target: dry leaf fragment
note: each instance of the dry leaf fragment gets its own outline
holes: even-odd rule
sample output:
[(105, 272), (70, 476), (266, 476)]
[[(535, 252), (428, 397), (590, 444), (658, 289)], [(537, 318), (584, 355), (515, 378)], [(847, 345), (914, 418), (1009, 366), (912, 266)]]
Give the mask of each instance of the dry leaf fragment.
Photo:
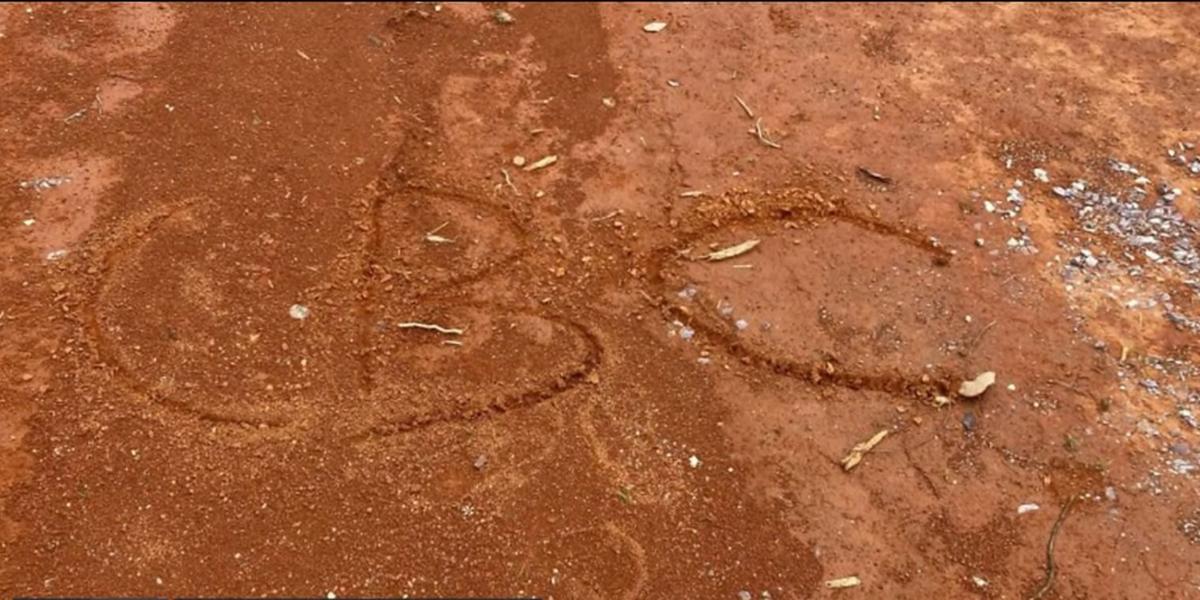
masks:
[(867, 441), (857, 444), (841, 462), (845, 471), (850, 471), (861, 462), (865, 454), (871, 450), (883, 440), (888, 434), (890, 430), (884, 429), (878, 432)]
[(667, 26), (667, 22), (657, 21), (653, 21), (648, 23), (643, 26), (643, 30), (649, 33), (657, 33), (663, 31)]
[(995, 373), (991, 371), (980, 373), (975, 379), (968, 381), (964, 381), (959, 387), (958, 394), (965, 398), (973, 398), (981, 395), (991, 386), (995, 383)]
[(754, 239), (726, 248), (708, 254), (705, 258), (709, 261), (717, 261), (724, 260), (738, 256), (750, 251), (760, 243), (760, 240)]
[(855, 576), (846, 577), (830, 580), (825, 582), (826, 587), (832, 589), (840, 589), (861, 586), (861, 581), (859, 577)]
[(523, 169), (526, 171), (533, 171), (544, 168), (556, 163), (559, 158), (555, 155), (549, 155), (530, 164)]

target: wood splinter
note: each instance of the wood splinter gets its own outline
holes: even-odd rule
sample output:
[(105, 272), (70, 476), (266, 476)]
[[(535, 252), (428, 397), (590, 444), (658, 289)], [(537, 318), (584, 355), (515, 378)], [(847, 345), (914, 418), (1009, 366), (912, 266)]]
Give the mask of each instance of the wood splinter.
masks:
[(888, 435), (889, 430), (883, 429), (866, 441), (855, 445), (848, 455), (841, 460), (842, 465), (844, 470), (848, 472), (854, 468), (861, 462), (865, 455), (883, 440)]

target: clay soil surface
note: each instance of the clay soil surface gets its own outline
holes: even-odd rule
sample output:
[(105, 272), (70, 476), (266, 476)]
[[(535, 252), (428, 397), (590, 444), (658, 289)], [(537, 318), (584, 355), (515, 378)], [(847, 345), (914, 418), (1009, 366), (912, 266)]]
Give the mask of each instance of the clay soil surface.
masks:
[[(1194, 5), (354, 5), (13, 4), (0, 5), (0, 596), (534, 596), (559, 599), (1040, 598), (1200, 598), (1200, 410), (1196, 176), (1189, 168), (1200, 133), (1200, 10)], [(840, 459), (881, 430), (888, 434), (849, 472)], [(997, 380), (982, 396), (966, 398), (959, 384), (989, 370)], [(709, 254), (753, 239), (758, 246), (722, 261)], [(825, 582), (853, 575), (859, 586), (835, 591)]]

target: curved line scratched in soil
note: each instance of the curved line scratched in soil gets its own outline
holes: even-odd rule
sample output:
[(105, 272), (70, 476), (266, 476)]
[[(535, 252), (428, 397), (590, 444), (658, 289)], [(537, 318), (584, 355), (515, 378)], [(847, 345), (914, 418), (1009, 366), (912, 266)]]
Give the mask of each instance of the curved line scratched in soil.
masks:
[(640, 597), (647, 582), (649, 574), (644, 547), (626, 531), (610, 520), (605, 524), (605, 528), (609, 533), (627, 546), (633, 559), (636, 575), (632, 588), (622, 596), (622, 600), (635, 600)]
[[(100, 362), (115, 364), (119, 383), (138, 395), (155, 400), (162, 405), (206, 422), (253, 427), (283, 427), (292, 423), (287, 417), (253, 415), (236, 409), (199, 407), (155, 390), (136, 373), (137, 369), (124, 357), (104, 328), (98, 311), (112, 288), (112, 278), (122, 264), (134, 258), (139, 250), (152, 240), (163, 223), (193, 206), (193, 201), (166, 207), (136, 218), (121, 228), (117, 237), (101, 250), (100, 273), (92, 301), (84, 311), (85, 330)], [(466, 285), (487, 279), (500, 267), (515, 263), (528, 253), (527, 233), (516, 219), (487, 203), (458, 192), (414, 187), (375, 193), (366, 204), (367, 231), (361, 245), (360, 277), (355, 285), (357, 293), (358, 347), (370, 348), (371, 327), (382, 308), (380, 292), (385, 267), (381, 264), (384, 229), (382, 210), (388, 198), (409, 193), (429, 194), (442, 201), (459, 202), (504, 218), (506, 231), (513, 233), (517, 247), (511, 252), (475, 271), (439, 283), (438, 289), (420, 290), (409, 299), (426, 299), (460, 290)], [(398, 421), (372, 424), (364, 432), (349, 436), (350, 442), (396, 435), (447, 422), (472, 422), (542, 403), (576, 387), (598, 369), (603, 360), (603, 350), (598, 336), (584, 325), (566, 318), (537, 312), (520, 312), (563, 325), (577, 337), (585, 347), (579, 364), (531, 388), (495, 399), (484, 406), (464, 411), (443, 411), (426, 413)], [(376, 388), (371, 365), (372, 351), (359, 352), (359, 397), (368, 399)], [(488, 308), (496, 308), (496, 303), (485, 303)]]
[(648, 563), (644, 548), (632, 535), (613, 521), (609, 520), (598, 526), (591, 526), (566, 532), (562, 537), (567, 538), (594, 532), (599, 532), (613, 538), (618, 544), (626, 547), (634, 569), (636, 572), (631, 587), (618, 597), (622, 600), (636, 600), (641, 597), (649, 577)]
[[(948, 373), (936, 371), (922, 376), (897, 372), (857, 372), (841, 369), (835, 360), (805, 361), (775, 353), (738, 337), (736, 329), (708, 308), (699, 312), (668, 302), (670, 279), (683, 280), (665, 267), (667, 261), (680, 260), (680, 253), (672, 247), (653, 250), (648, 271), (659, 298), (656, 302), (666, 319), (685, 321), (695, 330), (716, 341), (728, 353), (745, 363), (815, 386), (831, 386), (854, 390), (867, 390), (924, 397), (936, 393), (948, 393), (954, 380)], [(721, 225), (707, 224), (686, 229), (680, 234), (680, 243), (685, 247), (712, 233), (725, 230), (735, 225), (752, 225), (770, 220), (806, 219), (808, 228), (827, 221), (839, 221), (881, 235), (893, 238), (929, 254), (935, 265), (947, 265), (954, 255), (926, 236), (849, 211), (837, 204), (821, 200), (813, 201), (806, 204), (768, 207), (767, 217), (759, 213), (740, 213), (727, 217)], [(713, 306), (710, 302), (699, 301), (695, 305), (705, 307)]]
[(203, 421), (219, 424), (259, 427), (283, 427), (291, 421), (285, 417), (263, 417), (198, 407), (154, 390), (135, 374), (135, 367), (129, 364), (105, 332), (98, 314), (98, 308), (107, 296), (110, 288), (110, 279), (115, 269), (128, 260), (146, 243), (153, 238), (151, 234), (166, 220), (190, 208), (194, 202), (188, 201), (168, 206), (141, 216), (125, 226), (121, 232), (102, 250), (98, 278), (92, 302), (84, 306), (82, 311), (84, 330), (100, 363), (112, 363), (117, 369), (117, 380), (132, 392)]
[(506, 395), (494, 400), (483, 406), (463, 411), (444, 411), (421, 414), (401, 420), (372, 425), (364, 431), (349, 438), (353, 442), (361, 442), (376, 438), (392, 436), (443, 423), (456, 422), (473, 422), (544, 403), (585, 383), (593, 373), (597, 371), (603, 362), (603, 348), (597, 335), (585, 326), (573, 320), (551, 316), (528, 313), (564, 325), (573, 331), (586, 345), (586, 353), (580, 364), (541, 384), (518, 393)]
[(489, 202), (460, 191), (436, 188), (413, 184), (407, 184), (407, 193), (424, 194), (467, 204), (484, 210), (502, 218), (503, 223), (514, 235), (517, 246), (513, 251), (503, 255), (482, 269), (452, 278), (440, 284), (441, 290), (437, 288), (419, 292), (415, 296), (416, 300), (438, 295), (442, 292), (459, 288), (487, 279), (498, 269), (519, 262), (529, 254), (529, 232), (522, 222), (515, 217), (510, 210), (505, 210)]

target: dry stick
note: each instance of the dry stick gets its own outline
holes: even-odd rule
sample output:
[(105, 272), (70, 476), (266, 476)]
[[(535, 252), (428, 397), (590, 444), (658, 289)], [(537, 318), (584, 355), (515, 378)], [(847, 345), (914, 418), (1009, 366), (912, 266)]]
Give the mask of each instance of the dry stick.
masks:
[(414, 328), (435, 331), (443, 334), (452, 335), (463, 335), (464, 329), (443, 327), (439, 325), (416, 322), (398, 323), (397, 328), (406, 329)]
[(504, 178), (506, 185), (508, 185), (517, 196), (521, 196), (521, 193), (516, 187), (513, 183), (511, 177), (506, 169), (501, 169), (501, 172)]
[(453, 240), (436, 234), (439, 231), (446, 227), (449, 223), (445, 222), (427, 233), (426, 234), (424, 239), (428, 242), (433, 243), (453, 243)]
[(615, 210), (603, 216), (590, 219), (593, 222), (599, 222), (607, 220), (612, 218), (620, 214), (620, 210)]
[(970, 341), (969, 346), (972, 350), (976, 347), (987, 332), (998, 323), (994, 320), (989, 323)]
[(755, 117), (754, 113), (749, 107), (739, 96), (735, 95), (735, 99), (750, 119), (754, 119)]
[(1056, 568), (1053, 556), (1054, 545), (1058, 534), (1071, 508), (1078, 498), (1078, 494), (1070, 498), (1064, 505), (1052, 528), (1048, 541), (1046, 549), (1046, 573), (1043, 582), (1035, 594), (1031, 596), (1031, 600), (1039, 600), (1049, 591), (1052, 586), (1056, 572)]
[(758, 138), (763, 144), (776, 149), (781, 149), (781, 146), (777, 143), (771, 140), (766, 137), (762, 125), (762, 119), (758, 118), (755, 123), (755, 132)]

